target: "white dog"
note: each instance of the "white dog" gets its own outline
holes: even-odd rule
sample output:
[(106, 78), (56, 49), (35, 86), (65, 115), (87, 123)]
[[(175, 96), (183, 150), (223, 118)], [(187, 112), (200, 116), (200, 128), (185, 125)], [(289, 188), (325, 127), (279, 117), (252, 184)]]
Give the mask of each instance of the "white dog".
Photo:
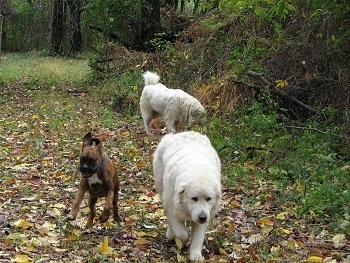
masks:
[(149, 136), (152, 134), (149, 127), (150, 122), (155, 118), (159, 116), (163, 116), (168, 132), (174, 133), (180, 129), (184, 129), (186, 125), (190, 125), (195, 121), (201, 122), (205, 115), (205, 109), (198, 100), (180, 89), (170, 89), (159, 82), (160, 78), (157, 74), (147, 71), (143, 76), (145, 84), (140, 100), (140, 108), (146, 132)]
[(175, 237), (179, 238), (184, 244), (188, 241), (188, 233), (185, 225), (185, 221), (191, 222), (192, 228), (192, 235), (190, 247), (190, 260), (197, 261), (205, 260), (201, 252), (205, 236), (206, 230), (210, 221), (218, 210), (221, 197), (221, 167), (220, 160), (217, 153), (206, 136), (196, 132), (189, 131), (175, 134), (167, 134), (161, 140), (153, 156), (153, 167), (155, 186), (160, 196), (163, 208), (166, 213), (168, 221), (168, 227), (166, 235), (167, 239), (171, 240)]

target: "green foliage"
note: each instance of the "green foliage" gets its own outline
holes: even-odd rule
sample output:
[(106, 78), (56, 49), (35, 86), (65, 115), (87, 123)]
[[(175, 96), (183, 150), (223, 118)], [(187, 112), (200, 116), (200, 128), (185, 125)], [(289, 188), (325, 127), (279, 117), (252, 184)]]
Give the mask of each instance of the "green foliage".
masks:
[(137, 27), (140, 25), (141, 1), (103, 0), (90, 0), (85, 3), (82, 15), (82, 23), (83, 27), (88, 28), (90, 25), (99, 27), (104, 33), (92, 34), (96, 36), (95, 41), (100, 35), (104, 38), (111, 33), (117, 34), (123, 43), (132, 43), (138, 31), (141, 29)]
[(136, 71), (134, 72), (127, 72), (122, 75), (117, 76), (112, 79), (105, 80), (98, 85), (98, 89), (93, 91), (97, 96), (106, 100), (108, 104), (110, 104), (118, 113), (122, 113), (128, 115), (133, 114), (139, 111), (139, 98), (141, 94), (143, 85), (141, 82), (141, 72)]
[[(349, 167), (345, 165), (349, 156), (337, 151), (341, 147), (335, 123), (324, 125), (319, 122), (311, 121), (303, 128), (287, 125), (278, 121), (278, 114), (270, 110), (268, 111), (259, 102), (239, 107), (235, 113), (235, 120), (231, 121), (223, 118), (212, 120), (206, 130), (213, 143), (214, 147), (219, 151), (220, 156), (223, 161), (224, 173), (228, 178), (228, 183), (233, 185), (252, 174), (274, 182), (278, 184), (282, 193), (287, 189), (293, 189), (287, 194), (283, 194), (275, 200), (279, 203), (281, 199), (289, 200), (297, 203), (301, 207), (298, 211), (302, 216), (307, 214), (311, 211), (316, 214), (338, 218), (342, 217), (343, 212), (349, 209), (350, 198), (349, 191), (350, 187), (349, 174)], [(246, 179), (244, 184), (249, 184)]]
[(46, 10), (51, 10), (51, 1), (44, 0), (30, 1), (14, 0), (9, 2), (11, 2), (11, 6), (15, 14), (15, 18), (11, 19), (6, 19), (5, 17), (3, 30), (6, 36), (3, 40), (3, 49), (10, 51), (28, 51), (34, 49), (47, 49), (47, 37), (50, 33), (50, 29), (48, 21), (50, 20), (51, 13)]
[(330, 23), (334, 25), (337, 29), (337, 30), (330, 33), (327, 37), (329, 43), (336, 47), (349, 41), (350, 39), (350, 20), (349, 16), (350, 10), (350, 6), (349, 1), (345, 0), (339, 0), (341, 1), (333, 0), (309, 0), (308, 3), (311, 10), (311, 17), (316, 25), (317, 24), (320, 28), (324, 30)]

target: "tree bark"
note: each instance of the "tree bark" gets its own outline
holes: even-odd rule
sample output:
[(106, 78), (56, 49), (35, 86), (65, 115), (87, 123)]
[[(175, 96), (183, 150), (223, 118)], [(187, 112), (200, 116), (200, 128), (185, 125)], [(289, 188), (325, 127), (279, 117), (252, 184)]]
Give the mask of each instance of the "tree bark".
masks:
[(71, 47), (70, 49), (70, 53), (73, 53), (81, 51), (83, 46), (82, 42), (82, 38), (80, 24), (80, 16), (81, 12), (82, 2), (81, 0), (68, 0), (67, 2), (69, 7), (70, 17), (70, 22), (71, 20), (70, 27), (71, 31), (70, 42)]
[(52, 24), (51, 32), (51, 36), (52, 52), (55, 54), (60, 54), (61, 50), (61, 45), (63, 40), (64, 32), (64, 0), (54, 0), (53, 3), (53, 16), (51, 26)]
[(149, 11), (150, 9), (145, 5), (142, 6), (141, 15), (143, 18), (141, 25), (140, 41), (139, 45), (143, 46), (154, 37), (155, 34), (159, 31), (160, 25), (160, 1), (158, 0), (147, 0), (145, 3), (151, 7), (151, 11)]

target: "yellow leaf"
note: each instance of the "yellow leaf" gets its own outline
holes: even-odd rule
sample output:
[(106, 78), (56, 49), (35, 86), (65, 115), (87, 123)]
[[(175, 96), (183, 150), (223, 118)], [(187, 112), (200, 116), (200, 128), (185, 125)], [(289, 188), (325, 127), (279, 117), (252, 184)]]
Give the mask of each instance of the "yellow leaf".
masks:
[(136, 240), (134, 244), (138, 246), (140, 246), (148, 244), (150, 242), (148, 240), (144, 238), (139, 238), (141, 239)]
[(26, 263), (33, 262), (31, 258), (26, 255), (17, 255), (14, 259), (10, 260), (13, 262), (20, 263)]
[(334, 243), (334, 247), (337, 248), (338, 248), (340, 243), (345, 239), (345, 234), (337, 234), (339, 235), (335, 235), (332, 239)]
[(177, 254), (177, 262), (186, 262), (186, 258), (180, 254), (178, 252)]
[(277, 214), (276, 218), (280, 220), (285, 220), (285, 216), (289, 214), (288, 212), (284, 212)]
[(274, 81), (276, 82), (276, 87), (279, 88), (283, 88), (288, 86), (289, 84), (287, 80), (278, 80)]
[(183, 246), (183, 244), (181, 240), (177, 238), (175, 238), (175, 242), (177, 246), (178, 250), (181, 250)]
[(141, 231), (137, 233), (137, 236), (140, 237), (148, 237), (146, 236), (153, 237), (157, 237), (158, 235), (158, 233), (154, 231), (144, 232), (145, 231)]
[(39, 119), (39, 115), (35, 114), (32, 116), (32, 119)]
[(26, 228), (33, 227), (34, 225), (33, 223), (29, 222), (26, 221), (22, 219), (18, 219), (18, 220), (14, 222), (14, 227), (19, 228)]
[(286, 234), (290, 234), (294, 232), (291, 230), (281, 228), (279, 229), (281, 233)]
[(80, 231), (76, 229), (73, 229), (70, 235), (67, 236), (67, 239), (71, 241), (75, 241), (79, 240), (80, 235)]
[(108, 238), (109, 237), (105, 236), (102, 243), (99, 247), (99, 252), (104, 255), (108, 255), (113, 253), (114, 249), (108, 246)]
[(300, 192), (304, 191), (305, 187), (304, 189), (304, 186), (300, 180), (297, 180), (296, 185), (296, 191)]
[(264, 217), (259, 219), (258, 218), (257, 223), (263, 227), (266, 226), (273, 226), (274, 224), (268, 217)]
[(223, 248), (219, 248), (219, 253), (222, 255), (227, 255), (226, 249), (225, 251)]
[(308, 262), (321, 263), (322, 263), (323, 259), (322, 257), (316, 256), (310, 256), (307, 260)]

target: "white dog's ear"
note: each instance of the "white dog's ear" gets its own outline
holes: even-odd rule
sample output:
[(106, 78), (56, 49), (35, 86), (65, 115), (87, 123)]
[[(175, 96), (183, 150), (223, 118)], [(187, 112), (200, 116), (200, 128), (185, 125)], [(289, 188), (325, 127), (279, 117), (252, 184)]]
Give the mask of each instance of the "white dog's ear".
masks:
[(176, 199), (176, 203), (182, 203), (184, 198), (185, 189), (185, 185), (180, 185), (179, 190), (178, 188)]

